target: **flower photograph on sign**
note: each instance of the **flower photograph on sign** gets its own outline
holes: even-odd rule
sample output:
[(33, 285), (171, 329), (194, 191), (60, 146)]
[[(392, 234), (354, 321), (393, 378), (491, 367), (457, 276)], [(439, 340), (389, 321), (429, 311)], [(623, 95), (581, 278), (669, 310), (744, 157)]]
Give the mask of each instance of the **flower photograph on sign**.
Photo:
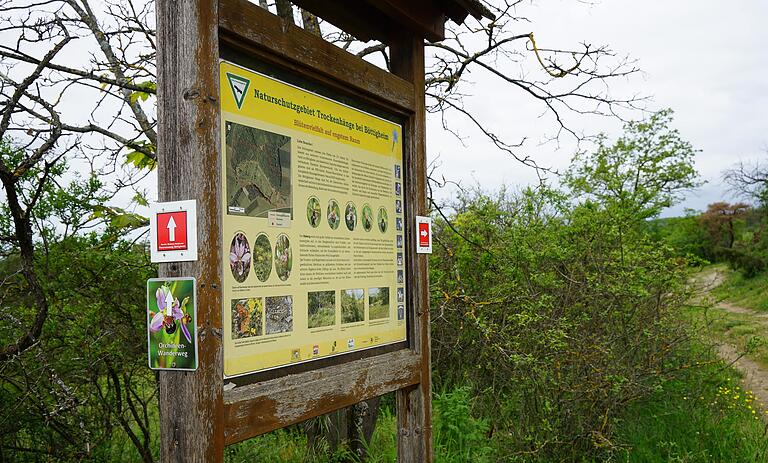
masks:
[(369, 204), (365, 204), (362, 209), (362, 224), (365, 231), (371, 231), (373, 224), (373, 213), (371, 208)]
[(196, 368), (194, 293), (194, 279), (165, 280), (159, 279), (150, 279), (148, 283), (147, 316), (148, 325), (149, 361), (150, 368), (162, 369), (169, 368), (192, 369)]
[(380, 206), (378, 213), (378, 218), (377, 220), (379, 229), (381, 233), (386, 233), (388, 226), (388, 216), (386, 208)]
[(236, 339), (263, 335), (262, 323), (263, 325), (263, 302), (261, 298), (248, 298), (246, 299), (236, 299), (231, 301), (232, 309), (232, 338)]
[(288, 236), (285, 234), (280, 234), (277, 238), (275, 246), (274, 259), (275, 257), (275, 269), (280, 280), (284, 281), (289, 278), (292, 266), (292, 253)]
[(243, 233), (238, 232), (234, 237), (231, 243), (230, 250), (230, 268), (236, 281), (240, 283), (244, 282), (248, 276), (250, 271), (251, 255), (250, 247), (246, 237)]
[(253, 245), (253, 251), (252, 256), (254, 272), (259, 281), (264, 282), (269, 278), (272, 270), (272, 250), (270, 241), (266, 234), (262, 233), (257, 236), (257, 237)]
[(320, 224), (322, 211), (319, 200), (314, 196), (309, 199), (307, 206), (307, 218), (308, 222), (313, 228), (317, 228)]
[(355, 229), (357, 222), (357, 212), (355, 204), (352, 202), (348, 202), (346, 206), (345, 213), (345, 220), (346, 226), (349, 231), (353, 231)]
[(340, 215), (341, 215), (339, 206), (336, 200), (332, 199), (328, 202), (327, 213), (327, 217), (328, 223), (331, 229), (335, 230), (338, 228), (340, 221)]

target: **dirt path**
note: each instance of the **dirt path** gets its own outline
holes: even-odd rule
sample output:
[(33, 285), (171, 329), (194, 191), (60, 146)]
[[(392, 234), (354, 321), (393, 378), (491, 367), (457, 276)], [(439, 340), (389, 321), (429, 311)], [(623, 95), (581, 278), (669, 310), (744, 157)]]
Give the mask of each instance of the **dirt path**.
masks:
[[(725, 361), (739, 370), (743, 376), (741, 383), (746, 390), (752, 391), (760, 406), (764, 411), (768, 405), (768, 370), (761, 365), (743, 355), (731, 344), (724, 343), (717, 345), (718, 355)], [(764, 412), (761, 417), (766, 420)]]
[[(755, 396), (761, 408), (765, 410), (768, 405), (768, 368), (748, 358), (732, 344), (725, 342), (718, 342), (716, 346), (718, 354), (722, 359), (739, 370), (743, 374), (742, 383), (744, 388), (751, 391)], [(722, 283), (726, 276), (725, 272), (717, 269), (709, 272), (702, 272), (694, 276), (691, 281), (698, 295), (694, 298), (700, 302), (710, 298), (710, 291)], [(714, 307), (733, 314), (748, 315), (768, 330), (768, 313), (753, 310), (724, 301), (716, 301)], [(767, 419), (765, 414), (761, 414), (762, 419)]]

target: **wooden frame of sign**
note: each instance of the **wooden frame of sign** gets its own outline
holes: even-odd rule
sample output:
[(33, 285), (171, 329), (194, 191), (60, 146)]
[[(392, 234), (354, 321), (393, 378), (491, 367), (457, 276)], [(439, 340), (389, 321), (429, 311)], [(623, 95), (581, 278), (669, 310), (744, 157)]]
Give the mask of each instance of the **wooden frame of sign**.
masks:
[(325, 2), (305, 0), (294, 2), (362, 38), (379, 38), (389, 45), (391, 73), (374, 66), (244, 0), (161, 0), (157, 1), (158, 96), (158, 177), (160, 201), (197, 199), (200, 252), (198, 261), (160, 264), (160, 276), (196, 276), (198, 287), (199, 370), (192, 372), (160, 372), (161, 461), (222, 461), (225, 446), (390, 392), (396, 392), (399, 462), (431, 462), (430, 342), (427, 256), (415, 253), (415, 236), (406, 233), (407, 342), (347, 355), (336, 359), (275, 370), (266, 375), (254, 376), (230, 391), (224, 389), (222, 326), (222, 247), (209, 243), (222, 243), (221, 166), (219, 63), (223, 51), (243, 55), (303, 77), (333, 91), (401, 118), (404, 132), (404, 217), (407, 224), (427, 213), (425, 147), (424, 38), (440, 40), (446, 15), (458, 21), (477, 12), (460, 7), (473, 0), (452, 0), (440, 2), (413, 2), (386, 0), (393, 14), (389, 19), (352, 17), (348, 12), (374, 8), (375, 2)]

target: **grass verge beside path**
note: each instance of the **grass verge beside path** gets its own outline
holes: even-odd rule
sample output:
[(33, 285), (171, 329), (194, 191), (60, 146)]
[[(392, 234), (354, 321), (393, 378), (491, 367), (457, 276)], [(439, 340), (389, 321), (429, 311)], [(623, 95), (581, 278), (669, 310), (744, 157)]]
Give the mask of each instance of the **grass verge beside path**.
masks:
[(720, 266), (724, 272), (727, 272), (726, 277), (724, 282), (712, 290), (712, 294), (719, 301), (727, 301), (735, 305), (749, 309), (768, 312), (768, 273), (764, 273), (751, 278), (746, 278), (739, 273), (728, 269), (724, 266)]
[(758, 416), (760, 412), (755, 405), (753, 396), (739, 386), (738, 373), (732, 368), (726, 368), (721, 361), (683, 371), (678, 378), (665, 384), (648, 399), (629, 406), (617, 426), (617, 434), (615, 442), (620, 449), (616, 461), (645, 463), (658, 462), (755, 462), (768, 460), (768, 442), (765, 437), (765, 426)]
[(757, 318), (753, 315), (744, 313), (733, 313), (720, 308), (709, 309), (708, 317), (709, 323), (708, 329), (712, 337), (721, 342), (733, 345), (738, 352), (745, 353), (747, 357), (759, 363), (768, 371), (768, 339), (766, 335), (768, 331), (768, 319)]

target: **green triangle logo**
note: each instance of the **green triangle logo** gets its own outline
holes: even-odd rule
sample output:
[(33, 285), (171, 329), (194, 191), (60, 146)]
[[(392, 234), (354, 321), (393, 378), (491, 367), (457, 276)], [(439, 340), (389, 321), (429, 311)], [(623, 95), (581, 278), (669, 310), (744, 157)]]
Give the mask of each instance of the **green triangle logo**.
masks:
[(239, 110), (242, 106), (250, 83), (251, 82), (247, 79), (230, 73), (226, 73), (234, 98)]

